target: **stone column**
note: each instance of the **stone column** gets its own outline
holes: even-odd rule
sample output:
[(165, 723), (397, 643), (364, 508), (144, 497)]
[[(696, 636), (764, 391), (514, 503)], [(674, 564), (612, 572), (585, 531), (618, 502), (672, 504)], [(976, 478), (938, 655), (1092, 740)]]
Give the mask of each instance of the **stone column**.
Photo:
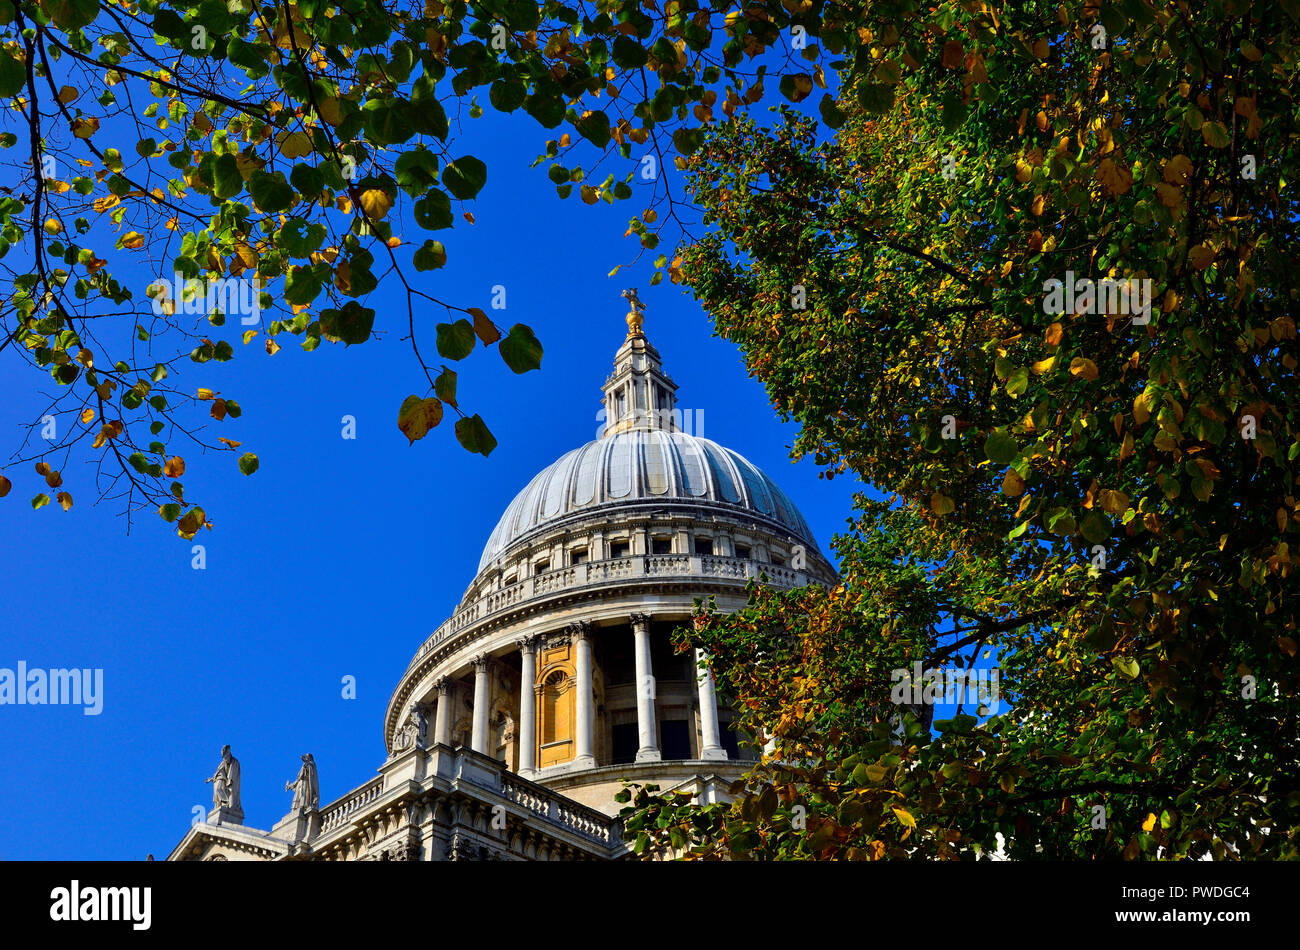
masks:
[(447, 678), (443, 678), (434, 683), (437, 691), (437, 703), (435, 715), (434, 742), (448, 746), (452, 745), (451, 726), (451, 690), (450, 683)]
[(520, 687), (519, 773), (522, 777), (531, 778), (536, 774), (536, 751), (537, 747), (536, 732), (536, 701), (535, 690), (537, 637), (533, 635), (522, 637), (519, 643), (522, 661), (522, 671)]
[(655, 707), (656, 688), (652, 668), (650, 641), (650, 614), (635, 613), (630, 616), (635, 640), (635, 669), (639, 746), (635, 758), (635, 762), (652, 762), (662, 760), (657, 741), (657, 729)]
[(475, 680), (473, 703), (471, 746), (473, 751), (488, 754), (488, 731), (490, 676), (490, 659), (485, 653), (474, 658)]
[(590, 623), (578, 622), (571, 627), (576, 656), (576, 704), (577, 734), (575, 738), (575, 755), (572, 766), (578, 769), (595, 767), (594, 750), (594, 716), (593, 663), (589, 629)]
[[(720, 744), (720, 731), (714, 682), (710, 671), (705, 666), (702, 670), (697, 667), (697, 679), (702, 731), (703, 747), (701, 751), (701, 760), (727, 760), (727, 754)], [(697, 665), (705, 660), (705, 656), (700, 650), (696, 651)]]

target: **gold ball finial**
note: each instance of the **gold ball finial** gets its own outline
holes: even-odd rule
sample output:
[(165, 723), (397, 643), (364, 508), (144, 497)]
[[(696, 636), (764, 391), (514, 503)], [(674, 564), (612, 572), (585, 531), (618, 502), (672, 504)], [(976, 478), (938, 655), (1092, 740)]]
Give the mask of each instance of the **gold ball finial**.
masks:
[(642, 328), (644, 321), (644, 305), (639, 299), (636, 288), (631, 288), (623, 291), (621, 296), (628, 300), (631, 308), (626, 316), (626, 321), (629, 329), (627, 339), (629, 340), (643, 336)]

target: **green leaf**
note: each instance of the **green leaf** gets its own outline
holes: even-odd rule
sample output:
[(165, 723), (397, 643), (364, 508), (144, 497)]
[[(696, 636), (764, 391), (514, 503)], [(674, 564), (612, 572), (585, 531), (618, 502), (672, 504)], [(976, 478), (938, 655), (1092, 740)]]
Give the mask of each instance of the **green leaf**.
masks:
[(455, 432), (458, 440), (463, 447), (473, 453), (483, 454), (486, 458), (496, 446), (497, 442), (488, 429), (479, 415), (469, 416), (456, 421)]
[(504, 339), (499, 343), (502, 357), (513, 372), (519, 374), (540, 368), (543, 352), (543, 348), (530, 328), (522, 324), (515, 324)]
[(397, 160), (394, 166), (394, 172), (399, 186), (409, 195), (413, 197), (423, 194), (438, 183), (438, 157), (423, 145), (402, 154)]
[(435, 394), (441, 400), (453, 406), (456, 406), (457, 373), (445, 367), (435, 380)]
[(78, 30), (93, 23), (99, 12), (99, 0), (42, 0), (41, 6), (59, 28), (66, 31)]
[(436, 348), (442, 357), (453, 360), (461, 360), (470, 354), (474, 347), (476, 338), (472, 325), (469, 320), (463, 318), (453, 323), (437, 323), (436, 328)]
[(581, 135), (590, 141), (599, 149), (604, 149), (611, 137), (609, 117), (602, 111), (596, 110), (587, 113), (575, 122), (575, 126)]
[(1117, 656), (1112, 658), (1112, 664), (1118, 671), (1131, 680), (1136, 678), (1140, 673), (1140, 667), (1136, 660), (1130, 657), (1123, 657)]
[(1099, 511), (1093, 509), (1083, 516), (1080, 526), (1080, 531), (1085, 539), (1094, 544), (1101, 544), (1106, 541), (1111, 532), (1111, 525), (1109, 519)]
[(327, 233), (324, 225), (314, 222), (310, 223), (301, 218), (289, 218), (279, 231), (279, 246), (291, 256), (305, 258), (320, 247)]
[(248, 191), (258, 209), (264, 212), (275, 212), (287, 209), (294, 199), (294, 191), (282, 172), (268, 173), (258, 170), (251, 172), (248, 183)]
[(0, 49), (0, 96), (7, 98), (15, 97), (24, 87), (26, 82), (26, 72), (25, 59), (8, 49)]
[(50, 503), (50, 498), (44, 493), (40, 493), (32, 499), (31, 506), (34, 510), (38, 509)]
[(1003, 429), (998, 429), (991, 432), (985, 443), (984, 450), (989, 460), (1000, 466), (1008, 465), (1017, 458), (1020, 452), (1020, 447), (1015, 438)]
[(450, 205), (450, 199), (446, 193), (438, 189), (433, 189), (415, 203), (413, 210), (413, 215), (417, 224), (427, 230), (435, 230), (449, 228), (453, 223), (453, 217)]
[(250, 452), (242, 455), (238, 463), (239, 469), (246, 477), (257, 471), (259, 464), (258, 456)]
[(443, 173), (443, 183), (453, 196), (462, 200), (472, 199), (486, 183), (487, 169), (483, 162), (472, 156), (462, 156), (449, 164)]
[(320, 324), (323, 336), (332, 342), (342, 342), (348, 345), (366, 343), (370, 338), (376, 311), (355, 301), (349, 301), (340, 309), (326, 309), (320, 313)]
[(527, 97), (527, 90), (525, 85), (517, 80), (498, 80), (492, 83), (489, 92), (489, 99), (493, 107), (502, 112), (510, 112), (520, 107)]
[(422, 246), (414, 253), (413, 264), (417, 271), (426, 271), (438, 269), (445, 265), (447, 258), (444, 246), (440, 241), (426, 240)]

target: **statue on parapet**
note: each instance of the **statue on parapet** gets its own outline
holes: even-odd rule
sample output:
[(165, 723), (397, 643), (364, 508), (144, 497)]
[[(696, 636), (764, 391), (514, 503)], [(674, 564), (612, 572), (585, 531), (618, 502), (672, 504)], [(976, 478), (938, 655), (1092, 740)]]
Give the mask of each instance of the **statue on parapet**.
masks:
[(213, 785), (213, 809), (209, 816), (209, 821), (219, 823), (223, 817), (241, 822), (243, 815), (240, 799), (240, 764), (231, 752), (231, 747), (228, 743), (222, 747), (222, 759), (215, 774), (204, 781)]
[(294, 792), (290, 813), (318, 810), (319, 806), (319, 790), (317, 770), (312, 753), (301, 755), (302, 765), (298, 774), (294, 781), (285, 785), (285, 790)]

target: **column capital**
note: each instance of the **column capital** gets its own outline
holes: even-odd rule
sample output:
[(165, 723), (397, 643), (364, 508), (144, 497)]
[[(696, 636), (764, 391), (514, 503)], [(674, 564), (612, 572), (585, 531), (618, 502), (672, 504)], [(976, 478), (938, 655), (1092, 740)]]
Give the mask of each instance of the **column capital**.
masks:
[(472, 664), (477, 673), (489, 671), (492, 663), (492, 657), (487, 653), (480, 653), (473, 657)]
[(633, 627), (648, 627), (652, 619), (651, 614), (644, 612), (634, 612), (630, 614), (630, 620)]
[(584, 620), (576, 620), (567, 624), (565, 629), (567, 634), (575, 641), (589, 639), (594, 626), (590, 621)]
[(451, 684), (450, 678), (444, 676), (434, 682), (433, 687), (440, 697), (448, 694), (450, 690)]
[(515, 641), (522, 653), (527, 654), (534, 653), (538, 647), (542, 638), (539, 634), (534, 633), (522, 636)]

